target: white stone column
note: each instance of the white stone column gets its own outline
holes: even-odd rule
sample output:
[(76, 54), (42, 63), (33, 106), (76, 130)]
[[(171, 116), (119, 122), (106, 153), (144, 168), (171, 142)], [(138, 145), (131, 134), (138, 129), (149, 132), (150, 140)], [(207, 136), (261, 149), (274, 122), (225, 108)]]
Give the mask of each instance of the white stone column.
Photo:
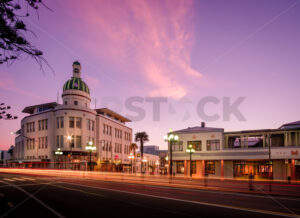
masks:
[(284, 146), (288, 146), (288, 134), (286, 132), (284, 135)]

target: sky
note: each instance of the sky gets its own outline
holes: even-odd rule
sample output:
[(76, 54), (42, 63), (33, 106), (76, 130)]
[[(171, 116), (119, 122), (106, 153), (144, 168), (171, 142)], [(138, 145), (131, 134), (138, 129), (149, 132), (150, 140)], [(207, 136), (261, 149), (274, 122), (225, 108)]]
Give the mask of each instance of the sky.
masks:
[[(9, 111), (14, 115), (18, 115), (19, 119), (10, 121), (0, 119), (0, 149), (6, 149), (14, 143), (14, 136), (9, 133), (19, 129), (21, 120), (25, 115), (21, 111), (27, 106), (56, 101), (61, 102), (62, 87), (72, 74), (72, 62), (77, 60), (81, 63), (83, 79), (90, 88), (93, 108), (108, 107), (134, 120), (127, 125), (133, 129), (133, 133), (144, 131), (148, 133), (150, 141), (145, 144), (158, 145), (162, 150), (167, 147), (162, 137), (171, 129), (175, 130), (200, 125), (203, 120), (207, 126), (224, 128), (226, 132), (250, 129), (277, 128), (284, 123), (300, 120), (299, 82), (300, 78), (300, 0), (175, 0), (90, 0), (84, 1), (76, 0), (52, 1), (44, 1), (48, 8), (40, 6), (38, 14), (32, 11), (25, 21), (29, 29), (36, 34), (27, 33), (27, 37), (33, 45), (42, 50), (49, 65), (43, 64), (43, 71), (34, 60), (24, 57), (10, 65), (0, 64), (0, 100), (13, 108)], [(219, 115), (214, 119), (209, 119), (199, 112), (202, 108), (206, 115)], [(232, 105), (243, 117), (230, 112), (228, 106)], [(128, 106), (128, 101), (140, 108), (138, 113)], [(153, 107), (153, 100), (161, 101), (159, 110)], [(216, 101), (201, 105), (207, 99)]]

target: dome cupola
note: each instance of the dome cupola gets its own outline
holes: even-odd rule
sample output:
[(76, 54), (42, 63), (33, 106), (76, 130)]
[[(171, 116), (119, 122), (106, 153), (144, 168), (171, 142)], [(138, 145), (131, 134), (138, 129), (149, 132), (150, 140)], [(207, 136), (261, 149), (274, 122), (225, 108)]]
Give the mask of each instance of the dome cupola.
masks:
[(76, 61), (72, 63), (73, 71), (73, 75), (71, 79), (67, 80), (63, 87), (63, 91), (62, 96), (63, 100), (63, 104), (68, 106), (69, 108), (69, 105), (73, 105), (75, 107), (79, 106), (80, 107), (85, 107), (89, 108), (90, 106), (91, 99), (90, 98), (90, 92), (89, 88), (85, 82), (81, 79), (81, 67), (80, 62)]
[(90, 94), (89, 88), (88, 87), (86, 83), (82, 81), (81, 76), (81, 66), (79, 62), (78, 61), (74, 61), (72, 66), (73, 68), (73, 77), (66, 82), (63, 87), (63, 91), (70, 90), (77, 90), (85, 92), (89, 94)]
[(85, 82), (83, 82), (81, 78), (72, 77), (72, 78), (65, 83), (63, 87), (63, 91), (70, 90), (76, 90), (83, 91), (89, 94), (90, 92), (88, 87)]

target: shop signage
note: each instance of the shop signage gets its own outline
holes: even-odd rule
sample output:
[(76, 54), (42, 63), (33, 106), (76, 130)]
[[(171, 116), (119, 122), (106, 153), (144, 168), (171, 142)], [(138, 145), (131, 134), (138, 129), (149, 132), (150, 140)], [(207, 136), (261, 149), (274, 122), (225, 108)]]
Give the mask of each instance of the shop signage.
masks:
[(276, 149), (278, 148), (274, 149), (275, 148), (271, 149), (271, 156), (272, 160), (273, 158), (277, 159), (275, 158), (282, 159), (280, 158), (285, 159), (292, 159), (300, 157), (300, 149), (296, 148), (286, 148)]

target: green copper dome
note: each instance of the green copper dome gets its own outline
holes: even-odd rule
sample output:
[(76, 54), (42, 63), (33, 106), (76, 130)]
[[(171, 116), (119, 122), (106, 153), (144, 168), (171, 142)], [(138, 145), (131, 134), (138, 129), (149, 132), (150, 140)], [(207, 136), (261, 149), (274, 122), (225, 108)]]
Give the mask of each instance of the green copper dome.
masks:
[(90, 92), (88, 87), (85, 82), (82, 81), (81, 78), (77, 78), (73, 77), (65, 83), (63, 87), (63, 91), (68, 90), (78, 90), (83, 91), (89, 94)]

